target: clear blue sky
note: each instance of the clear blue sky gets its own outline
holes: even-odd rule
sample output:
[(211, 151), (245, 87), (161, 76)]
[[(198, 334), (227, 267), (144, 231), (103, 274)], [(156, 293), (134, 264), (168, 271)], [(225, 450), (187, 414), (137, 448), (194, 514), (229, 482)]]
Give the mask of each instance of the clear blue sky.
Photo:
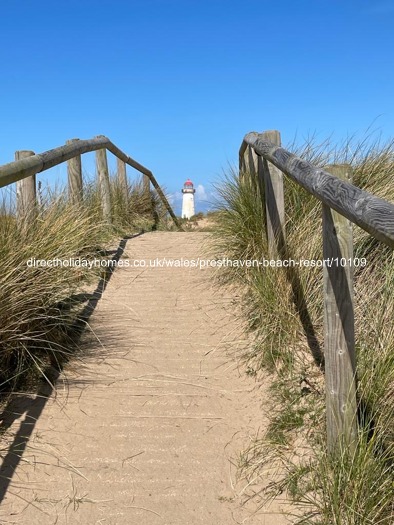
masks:
[[(0, 113), (1, 117), (0, 164), (12, 161), (15, 149), (30, 149), (40, 152), (60, 145), (71, 137), (88, 138), (103, 133), (133, 157), (151, 169), (169, 192), (178, 191), (187, 176), (210, 192), (209, 186), (230, 163), (236, 163), (238, 149), (244, 134), (253, 130), (280, 129), (284, 143), (317, 132), (322, 138), (332, 134), (339, 139), (352, 132), (362, 132), (378, 117), (377, 124), (385, 137), (394, 136), (394, 4), (393, 0), (97, 0), (2, 0), (0, 6)], [(63, 170), (58, 167), (50, 177), (64, 177)]]

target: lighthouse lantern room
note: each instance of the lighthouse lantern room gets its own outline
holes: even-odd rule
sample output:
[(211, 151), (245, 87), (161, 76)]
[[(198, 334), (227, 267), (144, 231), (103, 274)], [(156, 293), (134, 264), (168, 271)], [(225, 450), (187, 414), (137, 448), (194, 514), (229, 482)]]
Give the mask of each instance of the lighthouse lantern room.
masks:
[(194, 196), (195, 191), (194, 186), (191, 180), (187, 179), (183, 187), (182, 191), (183, 195), (182, 208), (182, 218), (190, 219), (191, 217), (195, 215)]

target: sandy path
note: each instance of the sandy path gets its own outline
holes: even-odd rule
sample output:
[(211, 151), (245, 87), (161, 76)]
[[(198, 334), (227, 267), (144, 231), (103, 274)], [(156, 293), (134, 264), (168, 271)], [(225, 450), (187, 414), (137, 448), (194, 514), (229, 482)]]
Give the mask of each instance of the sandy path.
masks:
[[(260, 407), (264, 390), (257, 390), (254, 380), (240, 373), (235, 362), (227, 357), (235, 345), (244, 345), (231, 312), (231, 297), (215, 294), (209, 282), (210, 271), (187, 268), (148, 268), (117, 268), (91, 319), (91, 325), (100, 341), (93, 343), (91, 355), (67, 370), (59, 379), (57, 393), (42, 407), (40, 399), (21, 400), (22, 410), (35, 403), (39, 407), (16, 419), (10, 429), (9, 444), (16, 434), (33, 432), (0, 507), (0, 522), (24, 524), (181, 525), (207, 524), (226, 525), (233, 523), (280, 525), (287, 523), (284, 517), (270, 509), (251, 515), (252, 507), (240, 507), (242, 485), (235, 480), (236, 470), (231, 460), (266, 423)], [(201, 243), (206, 234), (155, 232), (128, 241), (123, 259), (196, 258), (202, 254)], [(42, 413), (36, 423), (34, 416), (41, 409)]]

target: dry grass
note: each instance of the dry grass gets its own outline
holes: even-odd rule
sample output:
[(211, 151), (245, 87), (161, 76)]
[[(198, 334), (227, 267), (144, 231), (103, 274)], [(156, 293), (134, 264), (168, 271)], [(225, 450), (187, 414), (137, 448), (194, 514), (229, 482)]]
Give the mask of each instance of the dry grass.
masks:
[(129, 185), (127, 199), (115, 177), (111, 185), (111, 199), (113, 210), (113, 223), (109, 226), (102, 218), (100, 195), (96, 183), (86, 184), (84, 192), (84, 202), (82, 206), (73, 206), (69, 202), (65, 191), (52, 190), (40, 191), (40, 204), (36, 220), (31, 220), (22, 225), (15, 220), (14, 195), (3, 191), (3, 200), (0, 206), (0, 306), (0, 392), (11, 392), (25, 382), (38, 376), (45, 376), (48, 366), (61, 366), (62, 362), (75, 352), (75, 323), (87, 301), (80, 292), (86, 290), (86, 286), (97, 282), (104, 274), (101, 268), (52, 266), (48, 267), (31, 267), (26, 263), (31, 259), (50, 261), (56, 260), (82, 259), (93, 263), (93, 259), (107, 259), (105, 247), (112, 239), (144, 229), (151, 229), (154, 221), (158, 224), (164, 213), (154, 193), (147, 199), (140, 184)]

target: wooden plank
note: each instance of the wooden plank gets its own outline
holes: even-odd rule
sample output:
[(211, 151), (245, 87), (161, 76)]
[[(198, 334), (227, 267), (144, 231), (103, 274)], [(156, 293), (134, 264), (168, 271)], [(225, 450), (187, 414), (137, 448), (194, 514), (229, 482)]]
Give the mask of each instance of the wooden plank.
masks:
[(239, 152), (239, 170), (240, 174), (248, 173), (253, 176), (257, 175), (258, 167), (258, 157), (256, 153), (252, 147), (245, 142), (244, 141), (241, 145)]
[(145, 175), (143, 177), (143, 191), (145, 198), (150, 199), (150, 182), (149, 178)]
[[(352, 223), (345, 217), (323, 204), (322, 208), (323, 216), (323, 257), (325, 264), (323, 268), (324, 282), (324, 323), (325, 329), (324, 340), (326, 394), (326, 408), (328, 448), (331, 453), (337, 450), (338, 443), (342, 443), (348, 446), (354, 446), (357, 433), (356, 367), (354, 321), (353, 269), (351, 262), (353, 258), (353, 242)], [(331, 174), (344, 180), (351, 180), (351, 167), (347, 165), (333, 165), (326, 168)]]
[[(267, 161), (259, 155), (258, 160), (258, 172), (259, 184), (261, 195), (264, 186), (264, 193), (266, 210), (267, 226), (267, 233), (269, 254), (272, 258), (282, 255), (285, 244), (285, 220), (284, 197), (283, 174), (277, 167)], [(280, 132), (276, 130), (262, 132), (261, 137), (266, 141), (280, 146), (281, 142)]]
[(257, 176), (258, 170), (258, 156), (252, 147), (248, 146), (245, 152), (245, 157), (247, 169), (248, 173), (252, 176), (255, 181)]
[(255, 148), (256, 152), (274, 165), (322, 202), (340, 213), (375, 237), (394, 249), (394, 205), (332, 175), (326, 171), (318, 168), (270, 142), (264, 141), (258, 133), (251, 133), (245, 136), (244, 141)]
[[(32, 175), (22, 180), (17, 181), (16, 185), (17, 209), (17, 216), (18, 220), (27, 224), (36, 217), (37, 209), (36, 182), (36, 176)], [(35, 152), (28, 150), (20, 150), (15, 152), (15, 160), (17, 161), (34, 156)]]
[(103, 217), (106, 222), (111, 223), (112, 221), (111, 199), (110, 188), (110, 183), (108, 166), (107, 159), (106, 149), (101, 149), (96, 151), (96, 160), (97, 174), (100, 191), (102, 205)]
[[(82, 203), (83, 199), (83, 187), (82, 170), (82, 166), (81, 155), (77, 155), (67, 161), (68, 184), (69, 200), (74, 204), (78, 204)], [(80, 139), (76, 138), (74, 139), (70, 139), (66, 141), (66, 144), (72, 144)]]
[(242, 157), (240, 161), (240, 171), (242, 175), (246, 173), (254, 177), (257, 173), (258, 166), (257, 165), (258, 161), (257, 159), (257, 155), (253, 149), (248, 145), (246, 145)]
[(124, 202), (126, 209), (128, 208), (128, 182), (127, 178), (126, 165), (124, 161), (118, 158), (117, 159), (117, 176), (118, 180), (121, 190)]
[(176, 226), (182, 231), (182, 228), (167, 199), (152, 172), (129, 156), (112, 143), (106, 136), (100, 136), (95, 138), (87, 140), (80, 140), (72, 144), (68, 144), (33, 156), (0, 166), (0, 188), (51, 168), (78, 155), (99, 150), (105, 148), (115, 156), (141, 173), (147, 176), (154, 187)]
[[(151, 196), (150, 186), (150, 182), (149, 178), (145, 175), (142, 176), (143, 192), (143, 197), (144, 201), (149, 209), (149, 211), (152, 215), (153, 218), (154, 206), (154, 198), (152, 194)], [(155, 214), (155, 224), (157, 223), (157, 219)]]

